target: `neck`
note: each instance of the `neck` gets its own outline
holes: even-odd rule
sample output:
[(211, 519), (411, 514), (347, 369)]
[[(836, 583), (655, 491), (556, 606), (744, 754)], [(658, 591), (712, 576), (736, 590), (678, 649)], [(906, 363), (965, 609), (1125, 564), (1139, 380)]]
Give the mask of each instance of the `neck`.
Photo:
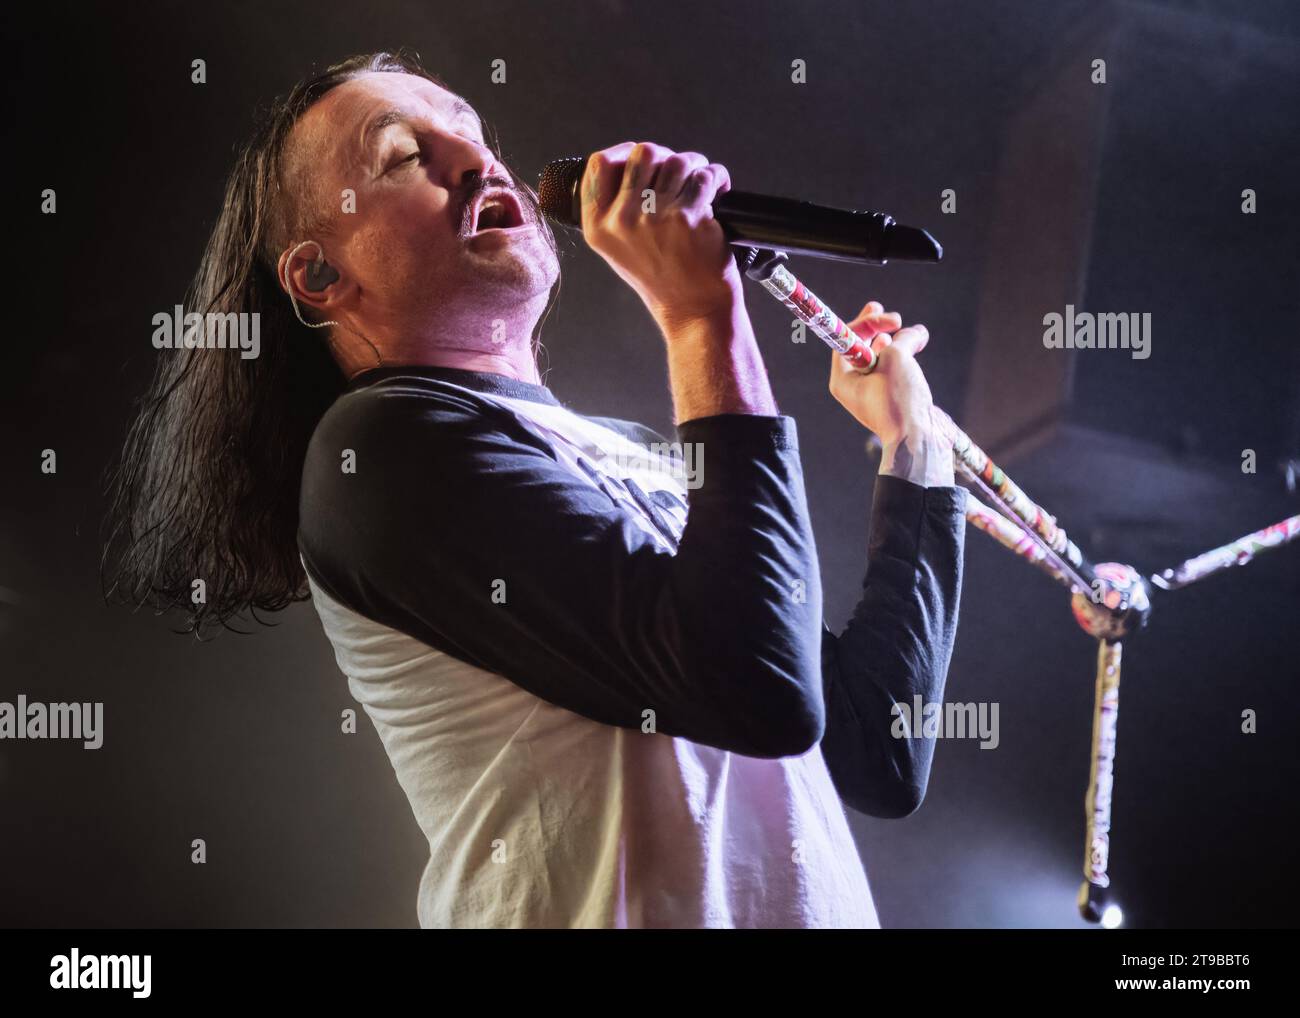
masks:
[(334, 354), (345, 376), (350, 379), (364, 371), (380, 366), (423, 366), (455, 368), (499, 374), (519, 381), (542, 384), (531, 344), (521, 346), (516, 344), (495, 346), (491, 348), (449, 346), (430, 341), (417, 343), (403, 342), (394, 337), (386, 341), (382, 338), (373, 344), (361, 340), (349, 330), (335, 328), (332, 332)]
[(536, 363), (530, 350), (514, 350), (497, 353), (491, 353), (475, 350), (442, 347), (429, 350), (421, 362), (430, 366), (457, 368), (498, 374), (518, 380), (541, 385)]

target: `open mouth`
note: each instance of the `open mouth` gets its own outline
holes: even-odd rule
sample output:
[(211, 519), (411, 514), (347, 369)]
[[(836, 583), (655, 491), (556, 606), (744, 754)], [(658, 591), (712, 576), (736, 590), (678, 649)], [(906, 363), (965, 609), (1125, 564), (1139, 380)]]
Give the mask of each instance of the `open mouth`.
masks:
[(471, 212), (470, 229), (471, 235), (489, 230), (514, 228), (526, 225), (528, 220), (518, 199), (512, 192), (506, 189), (486, 189), (475, 196)]

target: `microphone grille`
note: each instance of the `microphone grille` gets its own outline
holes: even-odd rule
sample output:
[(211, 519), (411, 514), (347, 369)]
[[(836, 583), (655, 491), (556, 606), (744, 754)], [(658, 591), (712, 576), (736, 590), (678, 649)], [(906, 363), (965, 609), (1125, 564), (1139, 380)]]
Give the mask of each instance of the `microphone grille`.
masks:
[(578, 186), (584, 172), (587, 159), (584, 155), (559, 159), (548, 163), (541, 173), (537, 190), (540, 207), (546, 216), (563, 225), (581, 227), (581, 216)]

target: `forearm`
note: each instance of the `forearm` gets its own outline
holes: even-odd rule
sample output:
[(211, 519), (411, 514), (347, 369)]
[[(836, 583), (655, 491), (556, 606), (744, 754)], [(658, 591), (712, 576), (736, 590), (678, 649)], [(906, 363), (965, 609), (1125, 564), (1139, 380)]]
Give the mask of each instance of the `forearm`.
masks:
[(836, 787), (844, 801), (862, 812), (881, 817), (902, 817), (915, 810), (923, 798), (934, 748), (933, 740), (894, 738), (894, 704), (913, 705), (916, 696), (925, 704), (941, 702), (955, 635), (959, 608), (965, 525), (965, 489), (953, 487), (925, 488), (884, 474), (878, 480), (872, 507), (871, 535), (863, 594), (845, 631), (838, 637), (823, 631), (823, 672), (827, 718), (822, 750)]
[(682, 320), (665, 319), (659, 323), (667, 345), (670, 382), (673, 400), (675, 424), (720, 414), (774, 415), (778, 412), (748, 314), (741, 297), (737, 295), (731, 306), (713, 315)]

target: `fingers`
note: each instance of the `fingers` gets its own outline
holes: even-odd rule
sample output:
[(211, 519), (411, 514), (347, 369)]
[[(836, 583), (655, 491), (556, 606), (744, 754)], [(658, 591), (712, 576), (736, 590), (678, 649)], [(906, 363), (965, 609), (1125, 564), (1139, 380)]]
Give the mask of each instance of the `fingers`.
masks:
[(867, 303), (857, 317), (848, 325), (854, 332), (866, 339), (870, 339), (878, 333), (891, 333), (897, 331), (902, 325), (901, 315), (892, 312), (886, 313), (880, 303), (873, 301)]
[(675, 152), (657, 144), (625, 142), (591, 154), (582, 183), (582, 223), (585, 232), (596, 220), (611, 216), (629, 225), (643, 214), (643, 193), (648, 189), (655, 191), (657, 211), (667, 207), (686, 212), (689, 219), (696, 221), (711, 216), (712, 201), (732, 187), (729, 173), (722, 164), (710, 163), (704, 155), (696, 152)]
[[(850, 376), (859, 376), (870, 373), (859, 368), (845, 356), (832, 348), (831, 355), (830, 387), (831, 393), (836, 393), (844, 379)], [(885, 333), (881, 333), (871, 339), (870, 346), (877, 357), (892, 344), (892, 337)]]
[(923, 324), (916, 324), (895, 332), (892, 338), (892, 346), (896, 349), (914, 356), (920, 353), (928, 343), (929, 337), (928, 329)]
[(694, 213), (712, 215), (711, 206), (716, 196), (728, 190), (730, 186), (729, 172), (720, 164), (710, 163), (689, 174), (677, 196), (670, 200), (670, 205)]
[(656, 176), (663, 162), (673, 153), (664, 147), (656, 144), (643, 142), (635, 145), (628, 154), (622, 181), (620, 199), (634, 201), (639, 207), (642, 191), (654, 186)]
[(885, 312), (883, 307), (878, 301), (869, 301), (859, 313), (855, 321), (865, 320), (882, 316), (898, 322), (898, 325), (894, 328), (901, 327), (901, 315), (894, 312)]
[(701, 154), (694, 152), (684, 152), (671, 154), (660, 167), (655, 183), (655, 190), (661, 198), (666, 201), (676, 197), (681, 190), (687, 177), (693, 172), (707, 165), (709, 160)]
[(849, 327), (857, 334), (866, 340), (880, 333), (891, 333), (897, 331), (902, 325), (901, 316), (896, 313), (879, 313), (864, 317), (860, 317), (849, 323)]
[(601, 217), (606, 213), (620, 189), (628, 156), (635, 145), (629, 141), (592, 154), (589, 158), (581, 186), (581, 207), (584, 231), (592, 221)]
[(883, 305), (876, 301), (869, 301), (862, 309), (857, 317), (864, 318), (883, 313)]
[[(878, 357), (887, 349), (892, 348), (903, 354), (915, 357), (928, 345), (929, 333), (927, 327), (921, 324), (913, 325), (890, 334), (882, 331), (870, 336), (866, 334), (867, 328), (856, 322), (853, 326), (855, 332), (865, 339), (869, 338), (871, 347)], [(833, 390), (841, 376), (860, 372), (848, 359), (836, 351), (832, 351), (831, 385)]]

